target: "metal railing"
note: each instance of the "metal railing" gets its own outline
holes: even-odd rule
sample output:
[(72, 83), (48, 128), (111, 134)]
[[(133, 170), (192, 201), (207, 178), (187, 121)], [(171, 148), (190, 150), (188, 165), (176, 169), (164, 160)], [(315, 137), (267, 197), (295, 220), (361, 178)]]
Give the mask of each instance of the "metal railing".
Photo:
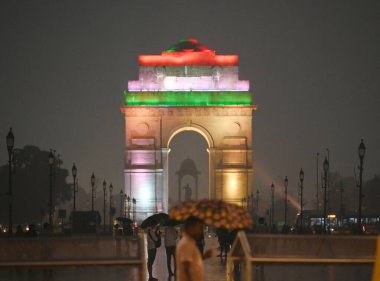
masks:
[(240, 232), (230, 252), (227, 267), (227, 280), (242, 280), (246, 281), (251, 280), (259, 281), (264, 280), (294, 280), (295, 277), (298, 280), (357, 280), (359, 275), (361, 281), (371, 280), (372, 269), (375, 262), (377, 237), (349, 236), (281, 235), (246, 235), (242, 232)]
[[(145, 237), (142, 233), (138, 236), (134, 237), (97, 237), (93, 236), (85, 237), (43, 238), (20, 238), (0, 239), (0, 280), (7, 280), (6, 276), (11, 275), (17, 270), (23, 269), (34, 270), (39, 268), (52, 270), (58, 272), (62, 272), (68, 269), (74, 272), (94, 271), (94, 268), (102, 268), (103, 272), (107, 276), (112, 275), (111, 271), (123, 269), (126, 272), (133, 272), (135, 277), (129, 280), (144, 280), (146, 276)], [(56, 280), (53, 278), (47, 280)], [(108, 281), (108, 277), (104, 279)]]

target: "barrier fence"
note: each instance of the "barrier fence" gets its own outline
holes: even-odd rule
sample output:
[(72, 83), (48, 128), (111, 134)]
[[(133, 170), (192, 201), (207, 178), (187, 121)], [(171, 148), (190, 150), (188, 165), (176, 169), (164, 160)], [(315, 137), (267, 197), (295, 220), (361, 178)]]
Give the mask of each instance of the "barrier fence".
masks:
[[(249, 281), (294, 280), (321, 280), (336, 281), (343, 280), (380, 281), (376, 268), (380, 266), (378, 260), (375, 268), (377, 236), (338, 236), (328, 235), (324, 236), (308, 235), (265, 235), (251, 234), (247, 235), (240, 231), (232, 247), (227, 264), (227, 280), (232, 281)], [(380, 260), (380, 254), (376, 254)]]
[(51, 238), (22, 238), (0, 239), (0, 280), (18, 281), (29, 280), (42, 280), (46, 281), (71, 280), (77, 280), (108, 281), (112, 279), (119, 280), (144, 280), (146, 276), (145, 242), (144, 235), (133, 237), (127, 237), (123, 236), (117, 237), (73, 237)]

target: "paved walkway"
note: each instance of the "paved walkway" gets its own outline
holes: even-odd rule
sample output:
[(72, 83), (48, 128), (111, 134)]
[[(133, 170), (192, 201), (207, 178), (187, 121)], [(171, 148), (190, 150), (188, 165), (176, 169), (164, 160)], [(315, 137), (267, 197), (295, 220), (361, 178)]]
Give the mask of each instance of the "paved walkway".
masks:
[[(206, 242), (205, 250), (209, 249), (213, 249), (213, 257), (205, 261), (205, 269), (206, 281), (218, 281), (226, 279), (226, 263), (225, 259), (221, 260), (220, 257), (215, 257), (219, 254), (218, 247), (218, 243), (217, 238), (214, 237), (210, 238), (205, 238), (205, 244)], [(169, 278), (167, 270), (166, 261), (166, 254), (164, 244), (158, 249), (156, 258), (155, 262), (153, 266), (153, 274), (159, 281), (170, 280), (174, 281), (175, 277)]]

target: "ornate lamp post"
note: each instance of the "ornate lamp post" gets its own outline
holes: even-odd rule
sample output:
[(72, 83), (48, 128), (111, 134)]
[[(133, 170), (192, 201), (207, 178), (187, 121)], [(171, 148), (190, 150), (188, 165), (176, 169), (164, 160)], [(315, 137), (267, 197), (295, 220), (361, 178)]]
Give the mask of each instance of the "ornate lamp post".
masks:
[(104, 197), (103, 204), (104, 202), (103, 206), (104, 204), (103, 213), (103, 230), (105, 234), (106, 226), (106, 194), (107, 196), (106, 191), (106, 182), (104, 179), (103, 184), (103, 193)]
[(258, 215), (259, 209), (259, 193), (260, 193), (258, 189), (256, 192), (256, 215)]
[(359, 171), (359, 198), (358, 217), (357, 221), (358, 227), (358, 234), (362, 234), (362, 199), (364, 196), (362, 193), (362, 180), (363, 166), (363, 162), (365, 154), (366, 148), (364, 144), (363, 139), (361, 139), (361, 142), (358, 148), (359, 160), (360, 160)]
[(15, 140), (14, 136), (12, 132), (12, 128), (10, 128), (9, 132), (6, 137), (6, 141), (9, 160), (8, 158), (9, 172), (9, 188), (8, 192), (9, 200), (9, 219), (8, 224), (9, 222), (8, 229), (8, 235), (9, 237), (13, 236), (13, 221), (12, 223), (13, 215), (13, 206), (12, 185), (12, 156), (14, 145), (14, 140)]
[(112, 207), (113, 209), (112, 204), (113, 197), (112, 195), (113, 187), (112, 182), (109, 186), (109, 190), (110, 194), (109, 199), (109, 216), (110, 230), (112, 233), (112, 220), (113, 212)]
[(76, 183), (77, 169), (75, 165), (75, 164), (74, 162), (72, 168), (73, 184), (73, 212), (77, 211), (76, 210), (76, 197), (77, 187)]
[(287, 232), (287, 209), (288, 205), (287, 196), (288, 180), (287, 175), (284, 180), (285, 194), (285, 203), (284, 201), (285, 206), (284, 209), (285, 207), (284, 216), (284, 232)]
[(94, 204), (95, 192), (94, 194), (95, 179), (96, 179), (94, 173), (92, 173), (91, 180), (91, 201), (92, 199), (91, 204), (91, 211), (94, 212)]
[(136, 199), (134, 198), (132, 199), (133, 207), (133, 211), (132, 209), (133, 213), (133, 221), (137, 220), (136, 219)]
[(272, 204), (271, 213), (271, 226), (273, 229), (274, 231), (274, 224), (275, 226), (274, 219), (274, 194), (275, 186), (272, 181), (271, 188), (271, 206)]
[[(127, 199), (127, 206), (128, 214), (128, 218), (130, 218), (131, 204), (131, 199), (132, 199), (128, 194)], [(133, 213), (133, 208), (132, 211)], [(133, 204), (133, 201), (132, 202)]]
[(326, 157), (323, 163), (324, 177), (324, 210), (323, 227), (323, 233), (326, 233), (326, 226), (327, 208), (327, 175), (329, 168), (329, 162)]
[(300, 184), (300, 205), (301, 209), (300, 214), (300, 221), (301, 219), (300, 226), (300, 233), (304, 232), (303, 231), (303, 189), (304, 173), (302, 167), (299, 174)]
[(124, 195), (123, 190), (120, 190), (120, 194), (119, 192), (120, 196), (120, 216), (122, 217), (124, 212), (123, 211), (123, 205), (124, 205), (123, 203), (124, 199)]
[(53, 153), (51, 149), (49, 155), (50, 174), (50, 178), (49, 195), (49, 224), (50, 228), (49, 231), (53, 231), (53, 213), (52, 215), (53, 200), (52, 196), (53, 190), (52, 192), (53, 186), (53, 167), (55, 160), (54, 154)]

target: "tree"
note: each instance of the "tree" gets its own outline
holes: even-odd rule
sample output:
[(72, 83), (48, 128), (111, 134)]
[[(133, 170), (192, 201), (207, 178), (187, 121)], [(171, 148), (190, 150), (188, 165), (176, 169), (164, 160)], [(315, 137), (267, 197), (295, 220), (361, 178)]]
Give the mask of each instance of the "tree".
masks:
[[(40, 150), (38, 147), (28, 145), (21, 149), (14, 149), (12, 173), (13, 213), (13, 220), (15, 224), (40, 222), (43, 215), (48, 214), (49, 208), (50, 167), (49, 162), (49, 152)], [(53, 197), (53, 206), (57, 205), (71, 199), (71, 184), (67, 183), (66, 179), (69, 174), (68, 170), (60, 168), (60, 163), (55, 161), (53, 170), (54, 172)], [(0, 167), (0, 222), (4, 223), (8, 221), (8, 198), (6, 194), (8, 191), (8, 163)]]

